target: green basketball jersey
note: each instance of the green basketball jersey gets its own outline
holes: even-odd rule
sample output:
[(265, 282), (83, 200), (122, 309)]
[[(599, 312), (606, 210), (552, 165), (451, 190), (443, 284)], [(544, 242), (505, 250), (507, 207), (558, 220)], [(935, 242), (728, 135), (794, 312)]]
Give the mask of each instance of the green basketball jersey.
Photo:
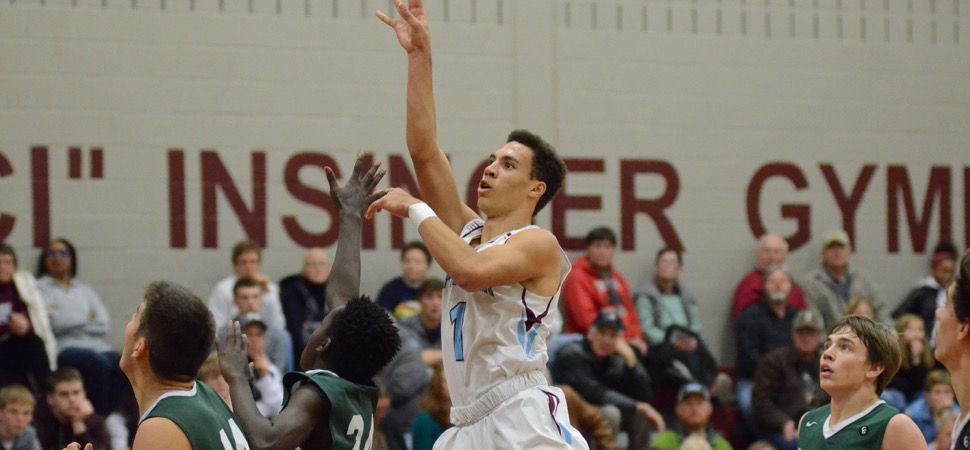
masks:
[(294, 385), (298, 382), (308, 382), (329, 399), (331, 406), (329, 427), (333, 442), (332, 450), (360, 450), (372, 448), (374, 429), (374, 415), (379, 393), (376, 387), (357, 384), (343, 379), (332, 372), (319, 370), (304, 372), (291, 372), (284, 376), (284, 409), (288, 402)]
[[(951, 448), (957, 450), (970, 450), (970, 422), (969, 422), (963, 426), (956, 438), (952, 440), (951, 444)], [(937, 449), (940, 450), (950, 450), (948, 449)], [(956, 427), (960, 424), (955, 424)]]
[(885, 431), (889, 422), (899, 411), (885, 403), (880, 403), (865, 415), (842, 428), (827, 439), (823, 435), (824, 424), (829, 418), (831, 411), (831, 405), (829, 404), (806, 413), (799, 430), (798, 445), (799, 450), (844, 449), (877, 449), (881, 448)]
[(203, 382), (196, 382), (194, 388), (188, 391), (171, 391), (162, 395), (156, 403), (142, 418), (139, 423), (150, 418), (159, 417), (169, 419), (180, 427), (195, 450), (246, 450), (250, 448), (244, 435), (236, 422), (235, 417), (224, 401), (213, 389)]

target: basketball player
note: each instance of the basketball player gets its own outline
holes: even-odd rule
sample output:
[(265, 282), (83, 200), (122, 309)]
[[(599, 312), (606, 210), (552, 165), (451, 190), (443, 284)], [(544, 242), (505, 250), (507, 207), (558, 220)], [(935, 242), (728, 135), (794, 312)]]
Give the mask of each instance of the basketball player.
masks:
[(306, 372), (292, 372), (284, 377), (285, 396), (283, 409), (275, 419), (269, 420), (259, 414), (249, 386), (248, 341), (241, 333), (239, 322), (231, 322), (225, 345), (218, 345), (221, 371), (229, 384), (232, 404), (246, 435), (256, 448), (286, 448), (358, 450), (371, 448), (374, 434), (374, 412), (378, 398), (378, 390), (372, 379), (390, 360), (401, 346), (398, 331), (391, 318), (381, 306), (358, 294), (360, 274), (360, 230), (363, 213), (369, 204), (382, 194), (371, 194), (385, 172), (375, 165), (360, 179), (362, 156), (359, 156), (347, 185), (340, 188), (330, 168), (325, 169), (330, 184), (331, 196), (340, 216), (338, 244), (327, 292), (327, 301), (330, 312), (311, 336), (299, 362)]
[(483, 220), (460, 200), (455, 178), (444, 152), (438, 147), (432, 81), (431, 51), (427, 22), (421, 0), (412, 0), (407, 4), (394, 0), (400, 20), (377, 12), (378, 18), (396, 31), (397, 39), (408, 55), (407, 110), (407, 144), (425, 204), (399, 189), (391, 189), (368, 209), (368, 217), (382, 209), (415, 222), (422, 239), (448, 276), (443, 300), (441, 336), (446, 377), (452, 401), (451, 420), (455, 425), (438, 438), (435, 449), (589, 448), (579, 433), (570, 426), (562, 391), (547, 385), (543, 371), (547, 362), (546, 341), (562, 283), (571, 266), (553, 234), (532, 225), (534, 215), (559, 192), (565, 176), (565, 166), (548, 143), (528, 131), (512, 131), (505, 145), (491, 155), (478, 188), (478, 206), (487, 218)]
[(936, 331), (936, 340), (935, 357), (952, 373), (952, 384), (955, 396), (961, 408), (960, 415), (953, 429), (950, 449), (970, 449), (970, 396), (970, 250), (962, 256), (955, 282), (948, 288), (948, 300), (945, 305), (936, 310), (936, 316), (939, 322)]
[(825, 342), (820, 364), (820, 385), (832, 398), (831, 403), (807, 413), (802, 417), (799, 429), (798, 448), (802, 450), (845, 449), (926, 450), (927, 444), (920, 430), (910, 418), (878, 398), (901, 365), (901, 352), (896, 334), (888, 325), (875, 322), (865, 317), (852, 315), (844, 317), (837, 322)]

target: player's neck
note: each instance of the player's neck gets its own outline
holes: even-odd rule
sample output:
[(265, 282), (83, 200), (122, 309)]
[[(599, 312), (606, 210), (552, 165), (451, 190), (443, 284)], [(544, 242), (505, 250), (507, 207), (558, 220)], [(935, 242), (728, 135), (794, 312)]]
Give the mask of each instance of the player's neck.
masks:
[(136, 379), (131, 381), (137, 403), (139, 408), (139, 416), (143, 416), (156, 402), (163, 394), (173, 391), (186, 391), (191, 389), (194, 385), (195, 381), (179, 382), (168, 380), (163, 380), (150, 373), (142, 373), (135, 377)]
[(496, 217), (490, 217), (486, 218), (480, 242), (485, 243), (505, 233), (532, 225), (532, 216), (528, 214), (514, 212), (507, 215)]
[[(952, 386), (954, 393), (954, 397), (959, 405), (970, 405), (970, 377), (963, 376), (959, 377), (952, 377)], [(956, 364), (946, 364), (947, 369), (952, 373), (963, 373), (966, 371), (965, 367), (970, 367), (970, 354), (962, 351)], [(966, 345), (961, 339), (958, 345)]]
[(851, 417), (869, 408), (879, 400), (879, 396), (875, 394), (875, 390), (869, 386), (865, 385), (851, 392), (842, 395), (836, 394), (832, 396), (831, 407), (831, 416), (830, 425), (834, 426)]

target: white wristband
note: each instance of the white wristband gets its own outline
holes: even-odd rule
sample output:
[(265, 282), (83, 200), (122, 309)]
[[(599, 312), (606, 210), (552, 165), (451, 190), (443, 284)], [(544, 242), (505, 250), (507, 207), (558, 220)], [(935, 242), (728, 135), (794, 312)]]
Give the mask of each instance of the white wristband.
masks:
[(418, 228), (423, 221), (431, 217), (437, 217), (437, 216), (430, 206), (423, 202), (419, 202), (410, 206), (408, 210), (408, 219)]

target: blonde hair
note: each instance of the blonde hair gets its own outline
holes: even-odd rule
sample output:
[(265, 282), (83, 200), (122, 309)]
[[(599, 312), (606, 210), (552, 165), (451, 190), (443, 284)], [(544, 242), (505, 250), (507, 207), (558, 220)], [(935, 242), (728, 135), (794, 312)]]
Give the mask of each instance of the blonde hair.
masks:
[[(857, 312), (861, 306), (867, 306), (872, 313), (875, 314), (875, 308), (873, 303), (870, 299), (858, 297), (853, 299), (849, 302), (847, 306), (847, 310), (846, 314), (850, 315), (855, 314), (860, 314)], [(868, 317), (871, 319), (874, 317)]]
[(4, 409), (9, 405), (26, 405), (32, 408), (36, 405), (36, 401), (30, 390), (23, 386), (18, 384), (13, 384), (0, 389), (0, 409)]
[[(923, 323), (925, 332), (926, 326), (921, 316), (913, 314), (903, 314), (896, 322), (895, 329), (898, 335), (901, 353), (901, 370), (909, 370), (913, 368), (912, 356), (910, 347), (904, 336), (906, 330), (912, 323)], [(932, 368), (935, 364), (935, 360), (932, 349), (927, 339), (924, 336), (923, 343), (923, 350), (920, 356), (923, 367)]]

